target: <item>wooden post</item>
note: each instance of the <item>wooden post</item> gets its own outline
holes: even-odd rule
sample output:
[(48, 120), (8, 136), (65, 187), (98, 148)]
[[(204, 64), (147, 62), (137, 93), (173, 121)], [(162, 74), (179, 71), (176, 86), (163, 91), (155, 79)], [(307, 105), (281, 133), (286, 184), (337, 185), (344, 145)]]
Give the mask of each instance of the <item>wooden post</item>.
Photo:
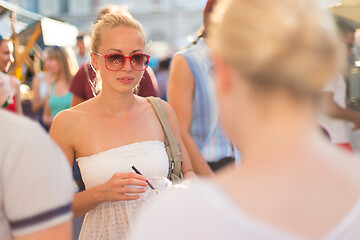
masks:
[(18, 68), (19, 69), (20, 69), (26, 58), (26, 57), (34, 44), (38, 38), (41, 32), (41, 23), (39, 20), (36, 24), (35, 30), (31, 36), (24, 50), (17, 60), (16, 61), (15, 66), (13, 70), (12, 75), (15, 75)]

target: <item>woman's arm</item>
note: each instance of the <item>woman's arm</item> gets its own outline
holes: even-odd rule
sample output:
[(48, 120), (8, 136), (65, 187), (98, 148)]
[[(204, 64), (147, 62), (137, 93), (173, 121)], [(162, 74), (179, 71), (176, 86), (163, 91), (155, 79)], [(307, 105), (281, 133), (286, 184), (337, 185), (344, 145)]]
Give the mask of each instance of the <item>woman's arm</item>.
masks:
[(168, 96), (169, 102), (174, 110), (179, 121), (179, 125), (182, 139), (190, 157), (191, 162), (194, 172), (200, 175), (212, 177), (214, 173), (206, 162), (192, 137), (190, 132), (192, 119), (193, 103), (194, 90), (195, 86), (194, 79), (185, 59), (181, 54), (174, 57), (170, 70)]
[(40, 94), (40, 80), (38, 76), (34, 76), (33, 79), (32, 83), (33, 97), (31, 102), (32, 110), (33, 112), (37, 112), (40, 111), (44, 104), (44, 100), (41, 99)]
[(322, 91), (320, 95), (320, 101), (322, 109), (327, 115), (333, 118), (339, 119), (346, 120), (350, 121), (354, 123), (354, 127), (353, 130), (359, 129), (360, 127), (360, 114), (357, 112), (353, 110), (347, 108), (345, 109), (341, 108), (333, 99), (334, 94), (335, 93), (331, 92)]
[[(131, 172), (129, 173), (116, 173), (105, 183), (93, 188), (75, 194), (72, 207), (73, 211), (75, 217), (82, 216), (89, 211), (98, 205), (103, 202), (123, 201), (139, 199), (140, 195), (135, 193), (141, 193), (145, 192), (145, 188), (139, 188), (125, 187), (131, 185), (135, 185), (145, 187), (147, 186), (146, 179), (142, 176)], [(74, 117), (70, 110), (65, 110), (56, 115), (50, 130), (50, 135), (55, 142), (57, 143), (64, 153), (69, 162), (70, 166), (72, 166), (75, 155), (75, 147), (72, 141), (77, 141), (82, 140), (73, 136), (76, 132), (78, 118), (74, 118)], [(127, 193), (131, 193), (136, 195), (127, 195)]]
[(54, 118), (53, 117), (51, 113), (51, 110), (49, 105), (50, 91), (51, 90), (49, 90), (44, 100), (44, 109), (42, 118), (43, 122), (45, 125), (50, 127), (52, 123)]
[(20, 86), (18, 85), (15, 92), (15, 102), (16, 100), (15, 108), (16, 112), (21, 115), (23, 114), (22, 105), (21, 97)]

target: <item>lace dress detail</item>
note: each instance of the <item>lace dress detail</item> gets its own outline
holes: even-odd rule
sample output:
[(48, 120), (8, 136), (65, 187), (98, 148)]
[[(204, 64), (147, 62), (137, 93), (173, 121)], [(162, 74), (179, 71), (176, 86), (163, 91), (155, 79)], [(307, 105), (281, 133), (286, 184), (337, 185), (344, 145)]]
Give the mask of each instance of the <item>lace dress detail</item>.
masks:
[[(134, 166), (147, 178), (158, 177), (166, 177), (168, 172), (168, 159), (163, 143), (158, 141), (147, 141), (127, 145), (112, 149), (92, 155), (88, 157), (82, 157), (77, 159), (86, 189), (90, 189), (106, 182), (117, 172), (133, 172), (131, 167)], [(105, 202), (100, 204), (85, 215), (79, 239), (87, 240), (96, 239), (103, 239), (101, 240), (112, 239), (120, 240), (126, 238), (134, 220), (141, 206), (147, 201), (145, 192), (139, 199), (131, 201)], [(148, 186), (145, 191), (152, 191)]]

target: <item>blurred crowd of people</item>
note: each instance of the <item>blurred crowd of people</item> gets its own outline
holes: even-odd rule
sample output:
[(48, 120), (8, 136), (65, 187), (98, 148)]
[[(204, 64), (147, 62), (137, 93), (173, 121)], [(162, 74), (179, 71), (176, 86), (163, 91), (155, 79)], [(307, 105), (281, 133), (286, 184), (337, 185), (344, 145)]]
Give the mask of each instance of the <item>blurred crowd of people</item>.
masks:
[[(356, 58), (355, 29), (341, 18), (336, 21), (319, 0), (208, 0), (203, 13), (203, 24), (196, 40), (186, 48), (159, 60), (146, 53), (147, 38), (142, 25), (127, 10), (116, 5), (109, 5), (100, 10), (89, 35), (79, 34), (75, 47), (50, 46), (32, 51), (24, 82), (30, 86), (32, 93), (30, 114), (21, 101), (20, 80), (8, 73), (13, 61), (13, 47), (10, 40), (0, 35), (0, 136), (0, 239), (71, 239), (71, 218), (79, 217), (83, 220), (79, 239), (180, 239), (328, 239), (360, 240), (360, 160), (354, 153), (349, 136), (351, 129), (360, 129), (360, 114), (347, 106), (347, 78)], [(23, 112), (42, 126), (21, 116)]]

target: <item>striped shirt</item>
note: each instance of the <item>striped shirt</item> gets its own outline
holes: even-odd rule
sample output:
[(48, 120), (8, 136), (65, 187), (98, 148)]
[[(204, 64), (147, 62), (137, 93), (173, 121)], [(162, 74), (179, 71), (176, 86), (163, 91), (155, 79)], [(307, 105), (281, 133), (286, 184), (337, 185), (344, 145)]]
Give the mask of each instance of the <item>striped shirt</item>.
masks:
[(192, 115), (191, 134), (192, 137), (196, 143), (204, 158), (208, 162), (216, 162), (222, 158), (232, 156), (238, 158), (238, 155), (234, 153), (231, 143), (225, 135), (219, 123), (219, 109), (216, 98), (215, 87), (215, 82), (213, 66), (210, 51), (203, 38), (201, 38), (196, 45), (178, 53), (179, 54), (184, 56), (191, 71), (194, 78), (195, 84)]
[(27, 119), (0, 109), (0, 218), (0, 240), (7, 240), (12, 239), (12, 236), (20, 236), (37, 232), (63, 223), (70, 220), (72, 216), (71, 204), (73, 196), (73, 186), (71, 173), (69, 165), (62, 152), (39, 125)]

